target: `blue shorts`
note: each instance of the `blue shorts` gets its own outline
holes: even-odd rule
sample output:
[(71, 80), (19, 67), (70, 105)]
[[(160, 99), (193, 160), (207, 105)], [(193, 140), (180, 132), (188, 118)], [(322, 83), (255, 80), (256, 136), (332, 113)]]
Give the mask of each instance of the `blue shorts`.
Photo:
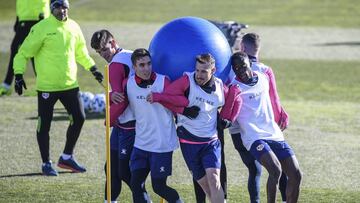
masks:
[(202, 144), (196, 144), (180, 143), (181, 150), (185, 161), (195, 180), (199, 180), (206, 174), (205, 169), (210, 168), (216, 168), (220, 169), (221, 165), (221, 142), (217, 139), (208, 143)]
[(168, 152), (160, 153), (145, 151), (134, 147), (131, 155), (130, 162), (130, 170), (133, 171), (140, 169), (144, 169), (145, 168), (150, 169), (152, 178), (163, 178), (171, 175), (172, 171), (172, 156), (173, 152)]
[(118, 158), (121, 159), (130, 159), (131, 152), (132, 152), (135, 139), (135, 129), (125, 129), (117, 127), (113, 127), (110, 139), (110, 146), (111, 150), (117, 150), (118, 152)]
[(276, 156), (279, 160), (283, 160), (294, 155), (294, 153), (292, 149), (288, 144), (286, 141), (281, 141), (263, 140), (257, 140), (251, 145), (250, 152), (256, 159), (256, 160), (260, 161), (261, 156), (266, 153), (268, 153), (272, 150)]

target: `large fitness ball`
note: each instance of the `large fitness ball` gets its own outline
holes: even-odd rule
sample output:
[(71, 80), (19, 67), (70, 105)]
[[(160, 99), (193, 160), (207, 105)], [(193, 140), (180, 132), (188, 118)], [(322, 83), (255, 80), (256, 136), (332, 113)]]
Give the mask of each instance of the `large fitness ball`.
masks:
[(194, 17), (181, 17), (183, 18), (178, 18), (166, 24), (156, 33), (151, 42), (149, 48), (152, 58), (152, 66), (154, 71), (161, 74), (168, 75), (172, 81), (182, 76), (184, 72), (191, 72), (195, 70), (196, 56), (197, 55), (205, 53), (211, 53), (214, 57), (216, 61), (216, 76), (220, 78), (224, 81), (227, 79), (230, 69), (230, 64), (231, 50), (227, 41), (227, 40), (221, 31), (214, 25), (205, 19)]

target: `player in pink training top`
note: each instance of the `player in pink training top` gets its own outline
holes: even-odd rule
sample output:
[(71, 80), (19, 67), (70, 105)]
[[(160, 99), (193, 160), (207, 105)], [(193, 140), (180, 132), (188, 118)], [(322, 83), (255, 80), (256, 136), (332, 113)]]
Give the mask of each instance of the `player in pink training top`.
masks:
[[(180, 106), (179, 102), (183, 96), (190, 100), (187, 106), (189, 114), (198, 116), (191, 117), (184, 115), (177, 115), (177, 134), (179, 138), (181, 148), (184, 159), (195, 180), (199, 183), (211, 202), (224, 202), (224, 194), (220, 182), (221, 152), (221, 145), (217, 135), (217, 128), (218, 122), (225, 127), (235, 119), (239, 111), (239, 107), (241, 104), (238, 88), (234, 85), (229, 89), (224, 85), (220, 79), (213, 76), (216, 70), (215, 65), (215, 60), (211, 54), (201, 54), (196, 57), (196, 64), (195, 71), (190, 73), (186, 73), (180, 78), (173, 82), (170, 86), (165, 89), (164, 93), (153, 93), (148, 95), (147, 100), (152, 103), (157, 102), (162, 104), (171, 103), (176, 106)], [(217, 116), (219, 108), (222, 108), (219, 121)]]
[[(272, 108), (276, 122), (282, 130), (285, 130), (289, 122), (289, 118), (283, 107), (281, 106), (279, 97), (277, 91), (276, 85), (275, 76), (271, 68), (267, 66), (259, 61), (260, 43), (260, 38), (258, 34), (254, 33), (246, 33), (238, 43), (239, 50), (245, 52), (248, 56), (250, 60), (252, 70), (262, 72), (268, 77), (269, 81), (269, 91)], [(244, 146), (241, 139), (240, 129), (236, 122), (229, 128), (229, 129), (235, 149), (237, 150), (243, 162), (247, 167), (249, 172), (248, 181), (248, 190), (250, 198), (251, 203), (260, 203), (260, 180), (262, 169), (262, 167)], [(279, 183), (279, 187), (283, 202), (286, 202), (286, 188), (287, 178), (283, 172)], [(229, 78), (233, 79), (235, 77), (235, 73), (231, 70)]]
[[(129, 107), (117, 118), (115, 125), (113, 127), (110, 140), (111, 160), (111, 201), (114, 203), (120, 194), (122, 186), (122, 180), (130, 187), (130, 183), (131, 175), (129, 166), (130, 156), (133, 148), (135, 137), (135, 116)], [(124, 98), (122, 91), (122, 85), (125, 79), (134, 74), (131, 59), (132, 51), (120, 48), (112, 34), (107, 30), (103, 29), (95, 32), (91, 39), (91, 47), (103, 58), (110, 64), (108, 65), (109, 71), (109, 80), (111, 88), (110, 97), (110, 103), (115, 104), (122, 102)], [(105, 182), (105, 202), (107, 201), (106, 198), (107, 185)], [(105, 173), (106, 171), (106, 164), (105, 166)], [(147, 193), (143, 195), (147, 196)]]
[(269, 79), (263, 72), (253, 71), (250, 67), (250, 61), (245, 52), (236, 52), (231, 58), (232, 68), (236, 75), (231, 84), (239, 87), (241, 91), (242, 104), (239, 116), (235, 119), (239, 126), (242, 142), (244, 146), (251, 154), (258, 161), (265, 167), (269, 174), (267, 185), (267, 202), (275, 202), (277, 187), (282, 171), (287, 175), (288, 181), (286, 188), (286, 200), (288, 203), (297, 202), (299, 196), (300, 184), (302, 175), (299, 166), (298, 162), (293, 151), (284, 139), (284, 137), (278, 123), (276, 123), (269, 92), (270, 87), (269, 83)]

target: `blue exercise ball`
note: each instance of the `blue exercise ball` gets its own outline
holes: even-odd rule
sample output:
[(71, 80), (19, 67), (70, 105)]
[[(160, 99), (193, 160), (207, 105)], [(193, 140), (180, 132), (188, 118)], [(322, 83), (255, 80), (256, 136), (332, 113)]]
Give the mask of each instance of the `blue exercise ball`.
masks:
[(227, 78), (230, 71), (230, 64), (231, 50), (226, 38), (220, 30), (215, 25), (204, 19), (196, 17), (183, 17), (172, 20), (161, 28), (155, 35), (151, 41), (149, 48), (152, 58), (152, 67), (155, 72), (169, 76), (172, 81), (177, 79), (182, 76), (184, 72), (191, 72), (195, 70), (196, 56), (197, 55), (205, 53), (211, 53), (214, 57), (216, 61), (216, 71), (215, 75), (225, 81)]

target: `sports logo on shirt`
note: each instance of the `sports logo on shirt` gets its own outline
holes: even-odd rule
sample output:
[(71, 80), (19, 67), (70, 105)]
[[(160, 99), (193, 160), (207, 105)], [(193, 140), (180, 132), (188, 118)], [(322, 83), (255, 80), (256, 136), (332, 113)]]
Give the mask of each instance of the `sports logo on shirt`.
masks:
[(49, 97), (49, 93), (42, 93), (42, 97), (45, 99), (48, 99)]
[(125, 149), (121, 149), (121, 154), (125, 154), (126, 155), (127, 154), (127, 150)]
[(160, 173), (163, 172), (165, 172), (165, 168), (166, 167), (162, 166), (160, 168)]
[(262, 151), (264, 148), (264, 144), (261, 144), (256, 147), (257, 151)]

